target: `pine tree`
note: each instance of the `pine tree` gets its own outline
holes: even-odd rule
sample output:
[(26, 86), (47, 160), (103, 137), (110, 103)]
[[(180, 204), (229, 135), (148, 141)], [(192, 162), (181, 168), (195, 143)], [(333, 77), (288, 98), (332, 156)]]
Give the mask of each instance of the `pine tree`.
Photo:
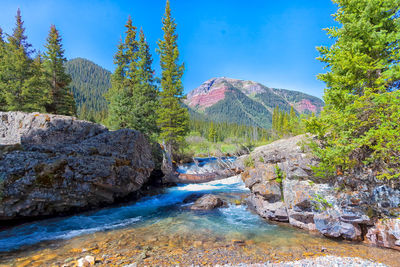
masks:
[(1, 27), (0, 28), (0, 111), (5, 111), (6, 109), (6, 103), (4, 93), (5, 95), (5, 88), (3, 84), (5, 83), (4, 76), (5, 67), (7, 67), (4, 64), (5, 62), (6, 44), (3, 38), (3, 31)]
[(51, 113), (67, 115), (76, 115), (76, 110), (75, 101), (71, 91), (68, 86), (71, 80), (70, 76), (66, 74), (64, 64), (66, 60), (61, 42), (62, 40), (59, 32), (54, 25), (52, 25), (49, 34), (47, 38), (47, 42), (45, 46), (47, 50), (44, 55), (46, 71), (48, 73), (49, 81), (49, 88), (50, 102), (46, 106), (46, 111)]
[(299, 132), (299, 121), (295, 111), (294, 110), (293, 106), (292, 105), (290, 110), (289, 117), (289, 130), (291, 134), (298, 134)]
[(31, 64), (30, 68), (31, 72), (31, 77), (25, 81), (25, 87), (29, 89), (23, 92), (24, 102), (22, 109), (27, 112), (45, 112), (45, 106), (50, 102), (49, 95), (49, 86), (47, 74), (44, 68), (41, 54), (39, 52), (38, 54)]
[(212, 121), (210, 124), (208, 135), (208, 140), (212, 142), (216, 142), (217, 134), (217, 132), (214, 126), (214, 124)]
[(126, 57), (124, 53), (124, 44), (121, 40), (118, 46), (118, 50), (114, 57), (114, 64), (116, 64), (116, 68), (114, 72), (111, 76), (111, 87), (105, 96), (108, 103), (108, 108), (109, 112), (107, 122), (110, 128), (114, 129), (118, 129), (127, 127), (127, 118), (129, 102), (127, 101), (129, 98), (127, 90), (124, 86), (125, 74), (127, 67), (127, 61)]
[(318, 76), (320, 80), (324, 81), (327, 87), (325, 91), (324, 98), (326, 104), (319, 119), (312, 117), (308, 123), (308, 129), (319, 136), (322, 142), (322, 148), (315, 146), (316, 153), (321, 159), (320, 168), (316, 169), (321, 176), (333, 175), (337, 169), (351, 172), (353, 168), (367, 166), (371, 168), (382, 178), (391, 178), (400, 177), (400, 130), (398, 124), (400, 120), (400, 38), (400, 0), (334, 0), (339, 8), (333, 19), (343, 26), (329, 28), (327, 32), (336, 42), (330, 47), (318, 47), (321, 56), (317, 59), (327, 64), (329, 71)]
[(272, 121), (272, 128), (275, 133), (278, 133), (279, 127), (279, 109), (278, 105), (274, 108), (273, 112)]
[(117, 129), (126, 127), (138, 130), (150, 137), (154, 137), (158, 130), (156, 122), (156, 110), (158, 105), (157, 90), (154, 79), (154, 72), (152, 68), (152, 60), (148, 43), (146, 41), (143, 31), (141, 30), (139, 36), (139, 40), (136, 40), (136, 28), (132, 23), (130, 16), (126, 24), (125, 40), (119, 44), (117, 53), (114, 58), (114, 63), (118, 66), (112, 76), (112, 87), (106, 96), (109, 103), (109, 120), (113, 128)]
[(177, 44), (176, 24), (174, 19), (171, 16), (170, 2), (167, 0), (164, 18), (162, 20), (163, 25), (162, 29), (164, 33), (163, 40), (158, 41), (158, 51), (160, 55), (160, 63), (162, 71), (161, 84), (162, 90), (160, 93), (160, 106), (158, 110), (158, 122), (161, 131), (160, 135), (161, 139), (165, 142), (167, 150), (170, 154), (178, 149), (188, 131), (188, 125), (189, 117), (188, 110), (181, 105), (181, 101), (183, 97), (183, 88), (181, 80), (185, 66), (179, 64), (179, 52)]
[(137, 59), (138, 43), (136, 39), (136, 27), (133, 26), (131, 17), (129, 17), (127, 22), (125, 25), (126, 28), (124, 41), (120, 41), (117, 52), (114, 57), (114, 64), (116, 64), (116, 68), (111, 78), (112, 87), (106, 95), (106, 98), (109, 102), (109, 116), (108, 121), (111, 128), (115, 129), (126, 128), (134, 126), (136, 121), (135, 112), (132, 108), (134, 103), (133, 93), (139, 82), (139, 78), (137, 72)]
[(140, 30), (138, 45), (138, 51), (137, 74), (139, 81), (134, 88), (133, 94), (134, 116), (136, 119), (134, 125), (132, 122), (131, 127), (138, 130), (147, 135), (155, 137), (158, 131), (156, 110), (158, 106), (157, 89), (154, 78), (154, 71), (152, 68), (152, 59), (149, 46), (146, 40), (143, 30)]
[(16, 18), (16, 26), (13, 31), (13, 34), (8, 37), (8, 43), (4, 43), (4, 49), (1, 67), (2, 67), (2, 78), (0, 81), (0, 92), (2, 92), (2, 101), (5, 102), (6, 110), (14, 111), (18, 110), (22, 111), (25, 104), (24, 94), (27, 96), (29, 88), (26, 87), (26, 80), (30, 78), (30, 65), (32, 61), (29, 56), (32, 53), (31, 46), (27, 41), (27, 37), (25, 34), (25, 30), (21, 16), (20, 10), (18, 8)]

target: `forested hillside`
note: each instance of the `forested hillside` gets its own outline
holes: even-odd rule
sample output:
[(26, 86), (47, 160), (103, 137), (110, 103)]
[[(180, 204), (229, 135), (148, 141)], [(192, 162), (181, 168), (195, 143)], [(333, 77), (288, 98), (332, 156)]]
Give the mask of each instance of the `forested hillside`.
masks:
[(261, 127), (267, 129), (271, 128), (272, 124), (272, 115), (274, 108), (278, 106), (280, 110), (289, 113), (292, 107), (296, 115), (313, 113), (317, 114), (321, 111), (324, 104), (322, 100), (316, 97), (299, 92), (290, 90), (270, 88), (256, 82), (227, 78), (224, 77), (220, 78), (214, 78), (205, 82), (199, 87), (188, 93), (186, 104), (195, 111), (212, 120), (218, 122), (227, 122), (252, 126)]
[(77, 113), (79, 118), (99, 122), (103, 121), (107, 114), (107, 103), (103, 95), (108, 91), (111, 86), (110, 77), (112, 73), (89, 60), (82, 58), (75, 58), (65, 63), (66, 72), (71, 76), (72, 80), (70, 84), (77, 106)]

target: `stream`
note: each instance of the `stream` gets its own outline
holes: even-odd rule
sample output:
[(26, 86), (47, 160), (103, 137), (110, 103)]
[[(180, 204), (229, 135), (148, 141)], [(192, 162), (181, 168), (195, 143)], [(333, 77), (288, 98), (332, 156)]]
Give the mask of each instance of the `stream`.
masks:
[[(31, 264), (33, 259), (40, 263), (46, 263), (76, 257), (85, 251), (92, 251), (86, 247), (97, 247), (92, 254), (101, 254), (105, 264), (114, 264), (111, 255), (108, 263), (103, 256), (118, 254), (130, 256), (135, 262), (145, 246), (151, 256), (143, 259), (159, 260), (158, 264), (176, 264), (180, 255), (171, 256), (172, 251), (182, 250), (182, 255), (205, 255), (197, 261), (192, 259), (191, 264), (204, 263), (199, 260), (214, 259), (214, 263), (224, 263), (232, 261), (220, 260), (215, 261), (216, 256), (208, 255), (206, 251), (219, 251), (241, 262), (253, 262), (273, 260), (279, 256), (283, 259), (291, 259), (305, 257), (307, 252), (311, 255), (320, 255), (322, 246), (335, 255), (355, 255), (376, 260), (391, 261), (390, 255), (384, 249), (372, 248), (363, 245), (329, 240), (286, 225), (269, 223), (250, 210), (243, 201), (249, 192), (239, 176), (200, 184), (179, 185), (165, 189), (161, 194), (142, 198), (138, 201), (117, 206), (67, 217), (48, 219), (20, 225), (0, 231), (0, 263), (14, 264), (24, 262)], [(208, 211), (193, 211), (189, 209), (196, 199), (209, 193), (218, 195), (227, 202), (227, 206)], [(179, 171), (189, 173), (216, 168), (216, 159), (202, 159), (199, 164), (187, 164), (180, 167)], [(45, 257), (54, 254), (53, 258)], [(240, 251), (247, 248), (246, 252)], [(228, 158), (224, 160), (234, 161)]]

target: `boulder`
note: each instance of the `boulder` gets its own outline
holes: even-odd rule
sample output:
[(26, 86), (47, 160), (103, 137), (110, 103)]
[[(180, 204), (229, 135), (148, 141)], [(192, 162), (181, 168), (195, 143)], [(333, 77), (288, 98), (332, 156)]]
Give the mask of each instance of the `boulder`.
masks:
[(383, 247), (395, 249), (400, 251), (400, 218), (393, 218), (389, 219), (383, 219), (377, 221), (373, 227), (369, 228), (366, 235), (366, 239), (367, 243)]
[(223, 200), (217, 196), (211, 194), (207, 194), (196, 200), (196, 201), (190, 208), (190, 209), (195, 210), (210, 210), (219, 207), (223, 206), (224, 204)]
[(0, 112), (0, 143), (3, 152), (0, 158), (0, 220), (13, 220), (39, 216), (49, 216), (60, 215), (101, 206), (133, 194), (138, 194), (143, 184), (147, 182), (154, 166), (150, 145), (142, 133), (137, 131), (125, 129), (114, 131), (110, 131), (101, 125), (85, 121), (80, 121), (73, 117), (35, 113), (9, 112)]
[(336, 238), (341, 237), (348, 240), (356, 240), (360, 241), (362, 239), (361, 235), (362, 233), (359, 224), (354, 223), (354, 224), (346, 222), (340, 221), (340, 215), (337, 211), (333, 210), (328, 210), (321, 213), (314, 214), (314, 220), (315, 226), (318, 231), (324, 235), (328, 237), (332, 237)]
[(270, 202), (266, 200), (261, 196), (256, 194), (251, 194), (248, 199), (249, 204), (253, 207), (260, 216), (266, 219), (275, 221), (286, 222), (289, 220), (287, 210), (283, 202), (279, 201), (275, 202)]

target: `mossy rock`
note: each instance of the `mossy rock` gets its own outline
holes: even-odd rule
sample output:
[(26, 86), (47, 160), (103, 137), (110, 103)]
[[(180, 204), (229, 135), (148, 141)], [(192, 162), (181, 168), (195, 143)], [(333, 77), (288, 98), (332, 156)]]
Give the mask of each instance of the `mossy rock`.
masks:
[(63, 178), (62, 174), (63, 174), (65, 170), (65, 166), (67, 165), (67, 160), (65, 159), (61, 159), (49, 164), (41, 163), (37, 164), (34, 168), (34, 170), (36, 173), (36, 182), (37, 184), (45, 187), (49, 187), (53, 186), (56, 182), (59, 182), (63, 180)]
[(21, 144), (13, 144), (11, 145), (0, 145), (0, 155), (8, 153), (15, 151), (20, 151), (24, 150), (24, 149)]

